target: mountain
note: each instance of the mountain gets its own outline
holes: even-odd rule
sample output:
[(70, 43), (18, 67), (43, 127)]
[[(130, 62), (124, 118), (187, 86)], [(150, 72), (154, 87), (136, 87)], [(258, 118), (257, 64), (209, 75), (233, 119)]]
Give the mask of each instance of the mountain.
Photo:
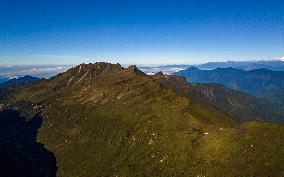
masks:
[(265, 69), (258, 69), (247, 71), (239, 69), (231, 68), (218, 68), (214, 70), (201, 70), (193, 67), (189, 67), (191, 68), (174, 73), (174, 75), (186, 76), (187, 81), (194, 83), (216, 83), (225, 85), (227, 87), (245, 92), (263, 99), (269, 101), (269, 102), (278, 106), (284, 107), (284, 72), (280, 71), (273, 71)]
[(26, 84), (34, 82), (40, 80), (39, 78), (26, 75), (26, 76), (18, 78), (11, 79), (1, 84), (4, 85), (13, 85)]
[(216, 109), (233, 117), (240, 121), (252, 119), (253, 120), (272, 121), (277, 122), (284, 123), (284, 111), (279, 108), (274, 106), (268, 102), (259, 98), (244, 93), (239, 91), (228, 88), (220, 84), (207, 84), (191, 83), (187, 82), (185, 76), (165, 75), (161, 73), (157, 73), (154, 77), (160, 81), (163, 85), (167, 86), (175, 91), (181, 95), (186, 97), (191, 100), (215, 107)]
[[(52, 78), (17, 87), (11, 94), (0, 101), (0, 118), (2, 122), (7, 122), (8, 126), (0, 127), (5, 134), (1, 134), (0, 149), (2, 154), (8, 154), (8, 158), (0, 160), (2, 164), (12, 164), (0, 169), (1, 176), (32, 176), (29, 169), (25, 173), (18, 170), (22, 166), (13, 166), (11, 161), (5, 162), (14, 156), (19, 157), (31, 170), (34, 166), (35, 174), (44, 174), (63, 176), (204, 176), (283, 176), (284, 152), (284, 127), (280, 124), (256, 121), (240, 121), (224, 113), (212, 106), (181, 95), (167, 85), (163, 84), (157, 77), (147, 75), (134, 66), (123, 68), (118, 64), (97, 63), (93, 64), (82, 64)], [(21, 138), (21, 131), (27, 132), (25, 138)], [(20, 126), (27, 127), (18, 130)], [(31, 147), (37, 151), (29, 150)], [(10, 122), (18, 122), (16, 125)], [(30, 139), (28, 144), (26, 138)]]
[(236, 61), (218, 62), (210, 62), (203, 64), (197, 65), (193, 65), (193, 67), (206, 70), (211, 70), (219, 68), (228, 68), (230, 67), (245, 70), (247, 71), (256, 69), (260, 69), (264, 68), (269, 70), (278, 71), (284, 71), (284, 61), (280, 60), (261, 60), (259, 61)]
[(17, 87), (20, 87), (22, 85), (29, 84), (37, 81), (41, 79), (34, 77), (30, 76), (26, 75), (28, 76), (21, 77), (17, 79), (11, 79), (7, 81), (0, 84), (0, 100), (5, 98), (7, 97), (15, 91)]
[(5, 78), (0, 78), (0, 84), (2, 84), (4, 82), (8, 81), (10, 79), (3, 77)]

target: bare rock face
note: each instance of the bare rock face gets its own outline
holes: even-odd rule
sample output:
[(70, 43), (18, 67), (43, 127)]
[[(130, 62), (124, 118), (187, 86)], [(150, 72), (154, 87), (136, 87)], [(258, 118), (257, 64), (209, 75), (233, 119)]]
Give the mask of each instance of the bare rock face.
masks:
[(104, 62), (97, 62), (93, 64), (92, 63), (86, 64), (82, 64), (68, 70), (67, 72), (71, 72), (79, 74), (84, 74), (88, 73), (94, 75), (92, 76), (97, 76), (103, 73), (104, 72), (109, 72), (113, 71), (114, 72), (123, 69), (120, 64), (112, 64)]
[(89, 83), (94, 79), (99, 77), (102, 75), (106, 76), (116, 74), (114, 73), (125, 71), (125, 73), (131, 74), (135, 74), (145, 76), (147, 75), (141, 71), (134, 65), (127, 67), (129, 68), (124, 68), (119, 64), (114, 64), (103, 62), (95, 62), (97, 63), (82, 64), (68, 70), (65, 74), (69, 76), (69, 78), (67, 82), (67, 85), (77, 84), (81, 82), (87, 81)]

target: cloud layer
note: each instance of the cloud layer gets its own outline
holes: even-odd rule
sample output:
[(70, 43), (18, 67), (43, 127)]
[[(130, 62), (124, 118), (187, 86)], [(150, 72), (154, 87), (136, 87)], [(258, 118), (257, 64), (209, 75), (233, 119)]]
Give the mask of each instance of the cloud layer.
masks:
[(279, 60), (284, 61), (284, 56), (278, 58)]
[(43, 66), (45, 65), (41, 66), (4, 66), (0, 67), (0, 78), (16, 78), (28, 75), (41, 78), (48, 78), (60, 73), (64, 72), (70, 68), (72, 66), (65, 66), (49, 65)]

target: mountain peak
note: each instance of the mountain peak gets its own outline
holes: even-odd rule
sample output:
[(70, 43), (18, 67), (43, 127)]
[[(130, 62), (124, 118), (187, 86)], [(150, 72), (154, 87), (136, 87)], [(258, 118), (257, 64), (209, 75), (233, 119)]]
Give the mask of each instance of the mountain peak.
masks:
[(127, 68), (123, 68), (119, 63), (115, 64), (108, 63), (106, 62), (95, 62), (97, 63), (92, 63), (86, 64), (84, 63), (77, 66), (69, 70), (71, 70), (76, 71), (78, 74), (87, 73), (89, 72), (94, 73), (97, 75), (101, 74), (101, 73), (109, 71), (112, 72), (124, 70), (124, 69), (137, 74), (147, 75), (141, 71), (136, 65), (131, 65)]
[(188, 69), (195, 70), (201, 70), (199, 68), (192, 66), (190, 67), (186, 68)]
[(156, 73), (155, 72), (154, 77), (164, 77), (165, 75), (160, 71)]
[(87, 84), (92, 83), (93, 80), (97, 78), (102, 76), (105, 78), (115, 78), (115, 76), (124, 73), (130, 76), (131, 75), (139, 75), (146, 76), (146, 74), (141, 71), (134, 65), (127, 67), (129, 68), (124, 68), (119, 64), (114, 64), (103, 62), (95, 62), (97, 63), (92, 63), (86, 64), (84, 63), (70, 69), (64, 73), (61, 74), (56, 77), (58, 77), (60, 82), (63, 80), (65, 80), (67, 84), (67, 86), (70, 86), (74, 84), (76, 85), (80, 83), (85, 83)]
[(117, 69), (121, 70), (122, 68), (120, 64), (113, 64), (105, 62), (95, 62), (97, 63), (92, 63), (86, 64), (84, 63), (79, 65), (75, 67), (76, 71), (77, 69), (79, 73), (82, 72), (87, 72), (91, 70), (93, 71), (97, 71), (98, 73), (102, 72), (106, 70), (117, 70)]
[(147, 75), (139, 69), (138, 68), (136, 65), (131, 65), (126, 69), (129, 70), (131, 72), (135, 73), (139, 75)]

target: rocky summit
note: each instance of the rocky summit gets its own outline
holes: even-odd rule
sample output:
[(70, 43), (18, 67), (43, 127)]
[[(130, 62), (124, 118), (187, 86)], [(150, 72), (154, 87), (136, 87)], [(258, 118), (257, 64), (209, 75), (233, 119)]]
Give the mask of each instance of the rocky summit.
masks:
[[(284, 126), (269, 120), (267, 114), (258, 114), (258, 118), (252, 117), (242, 119), (236, 115), (236, 109), (241, 106), (228, 106), (228, 104), (238, 104), (237, 99), (214, 102), (215, 98), (221, 98), (209, 85), (198, 86), (186, 83), (183, 78), (175, 78), (160, 73), (153, 76), (146, 75), (135, 66), (124, 68), (120, 64), (97, 63), (80, 65), (49, 79), (42, 79), (36, 82), (15, 87), (12, 92), (1, 97), (0, 128), (0, 154), (6, 154), (5, 158), (0, 158), (0, 172), (5, 176), (147, 176), (185, 176), (194, 177), (221, 176), (240, 177), (255, 176), (266, 177), (270, 176), (279, 177), (284, 176)], [(227, 91), (232, 99), (237, 92)], [(223, 104), (227, 109), (221, 109)], [(22, 164), (25, 164), (24, 172)]]

